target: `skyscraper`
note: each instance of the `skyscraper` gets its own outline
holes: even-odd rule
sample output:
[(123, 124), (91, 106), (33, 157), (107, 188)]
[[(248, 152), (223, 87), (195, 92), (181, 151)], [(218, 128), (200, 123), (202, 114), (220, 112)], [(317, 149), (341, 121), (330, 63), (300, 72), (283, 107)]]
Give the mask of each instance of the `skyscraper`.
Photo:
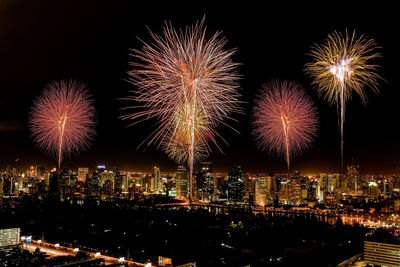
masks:
[(182, 197), (188, 197), (189, 189), (189, 179), (187, 169), (183, 166), (178, 166), (178, 168), (176, 174), (176, 188), (177, 196)]
[(258, 177), (255, 182), (255, 204), (258, 206), (264, 206), (268, 204), (268, 181), (267, 177)]
[(240, 166), (236, 166), (236, 167), (231, 168), (228, 175), (228, 201), (233, 202), (241, 202), (243, 201), (244, 193), (244, 185), (243, 172)]
[(88, 174), (89, 174), (89, 168), (78, 168), (78, 176), (77, 174), (78, 181), (80, 181), (85, 182)]
[(162, 188), (161, 178), (160, 175), (160, 168), (156, 166), (152, 168), (151, 186), (151, 191), (157, 192), (157, 193), (161, 192)]
[(296, 177), (295, 177), (288, 179), (288, 196), (289, 204), (294, 205), (299, 205), (301, 201), (301, 194), (300, 179)]
[(212, 167), (212, 162), (205, 162), (201, 164), (201, 167), (197, 174), (198, 185), (200, 197), (202, 201), (207, 202), (214, 200), (215, 200), (214, 181), (214, 179)]

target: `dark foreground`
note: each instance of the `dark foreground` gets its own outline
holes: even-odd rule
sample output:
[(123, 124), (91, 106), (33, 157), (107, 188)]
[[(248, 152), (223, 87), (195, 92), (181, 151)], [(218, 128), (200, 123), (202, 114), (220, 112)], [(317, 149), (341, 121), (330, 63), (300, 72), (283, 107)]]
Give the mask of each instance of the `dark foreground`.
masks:
[(292, 216), (286, 217), (257, 215), (244, 211), (235, 211), (228, 214), (216, 214), (203, 209), (191, 210), (184, 208), (169, 210), (145, 207), (132, 207), (132, 203), (93, 202), (82, 205), (55, 202), (39, 203), (28, 202), (13, 208), (4, 208), (0, 210), (0, 228), (11, 227), (20, 227), (23, 235), (32, 235), (36, 239), (43, 239), (53, 243), (58, 242), (75, 246), (86, 246), (102, 252), (111, 256), (131, 258), (139, 262), (144, 262), (149, 259), (156, 263), (156, 256), (171, 257), (174, 265), (195, 261), (198, 266), (316, 266), (334, 266), (343, 260), (361, 252), (362, 241), (367, 229), (358, 227), (344, 226), (339, 222), (335, 225), (308, 219), (304, 216)]

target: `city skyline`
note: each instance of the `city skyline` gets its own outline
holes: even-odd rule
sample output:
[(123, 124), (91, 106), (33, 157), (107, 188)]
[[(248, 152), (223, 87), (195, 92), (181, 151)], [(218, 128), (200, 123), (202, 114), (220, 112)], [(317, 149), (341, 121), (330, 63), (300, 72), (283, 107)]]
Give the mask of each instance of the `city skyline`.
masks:
[[(286, 15), (288, 22), (272, 25), (282, 12), (267, 18), (256, 18), (250, 14), (257, 11), (228, 7), (229, 13), (219, 16), (223, 7), (211, 8), (205, 7), (186, 15), (179, 15), (173, 5), (148, 16), (136, 13), (137, 17), (129, 15), (134, 11), (134, 6), (121, 0), (110, 7), (103, 2), (92, 12), (89, 5), (64, 2), (46, 6), (44, 10), (33, 8), (32, 14), (25, 14), (18, 9), (18, 3), (6, 2), (0, 6), (5, 25), (11, 25), (15, 31), (10, 32), (0, 27), (2, 57), (5, 62), (1, 68), (0, 128), (1, 148), (1, 169), (11, 164), (18, 167), (34, 165), (55, 166), (54, 160), (35, 147), (29, 135), (27, 125), (29, 109), (34, 98), (48, 81), (67, 78), (77, 78), (88, 84), (97, 110), (98, 134), (89, 150), (64, 161), (64, 166), (69, 167), (95, 166), (100, 163), (130, 170), (150, 170), (153, 165), (158, 165), (163, 170), (176, 170), (177, 165), (154, 146), (145, 150), (136, 148), (150, 132), (152, 123), (126, 128), (129, 123), (121, 122), (117, 119), (124, 114), (120, 109), (126, 104), (121, 100), (133, 87), (126, 82), (130, 48), (138, 48), (140, 44), (136, 37), (149, 41), (146, 25), (159, 32), (165, 20), (179, 27), (192, 24), (205, 14), (208, 27), (211, 31), (222, 30), (228, 41), (227, 47), (239, 49), (235, 61), (242, 63), (239, 71), (242, 76), (241, 86), (246, 114), (236, 117), (240, 121), (233, 125), (241, 134), (228, 130), (222, 130), (230, 146), (222, 146), (223, 155), (214, 146), (210, 160), (214, 162), (216, 171), (228, 171), (231, 166), (241, 165), (245, 172), (283, 172), (286, 166), (281, 160), (258, 150), (250, 133), (251, 109), (257, 91), (261, 84), (272, 78), (279, 78), (299, 81), (316, 103), (320, 114), (321, 124), (318, 137), (312, 148), (293, 161), (293, 170), (299, 170), (303, 173), (336, 172), (340, 170), (340, 152), (337, 148), (339, 134), (336, 123), (336, 110), (317, 98), (315, 91), (303, 70), (304, 65), (309, 59), (306, 55), (310, 50), (310, 46), (321, 41), (333, 30), (355, 29), (375, 39), (382, 48), (381, 73), (386, 82), (380, 83), (382, 95), (371, 97), (368, 106), (363, 106), (357, 95), (348, 106), (345, 132), (346, 140), (345, 165), (351, 164), (353, 160), (360, 165), (362, 173), (391, 174), (400, 172), (400, 158), (396, 152), (400, 147), (400, 141), (397, 141), (396, 126), (388, 114), (396, 116), (396, 100), (399, 96), (394, 78), (396, 55), (393, 39), (391, 18), (380, 20), (345, 14), (342, 22), (322, 21), (320, 25), (313, 25), (314, 20), (321, 19), (321, 15), (310, 12)], [(21, 78), (15, 74), (22, 61), (32, 70)], [(79, 10), (74, 24), (63, 20), (70, 10)], [(31, 25), (28, 18), (19, 24), (21, 16), (42, 16)], [(239, 11), (245, 20), (239, 23), (234, 20)], [(29, 48), (21, 50), (21, 44), (30, 44)], [(297, 24), (293, 24), (303, 17), (308, 17)], [(47, 25), (47, 18), (55, 23)], [(40, 50), (40, 57), (36, 53), (34, 49)], [(28, 30), (30, 34), (20, 36)], [(311, 13), (317, 19), (310, 18)]]

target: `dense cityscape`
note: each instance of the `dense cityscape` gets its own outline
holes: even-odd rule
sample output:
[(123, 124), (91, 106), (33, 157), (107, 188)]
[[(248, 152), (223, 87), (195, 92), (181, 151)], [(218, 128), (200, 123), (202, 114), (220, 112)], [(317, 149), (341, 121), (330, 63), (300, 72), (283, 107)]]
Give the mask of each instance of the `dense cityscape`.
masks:
[[(335, 226), (339, 224), (357, 229), (352, 231), (367, 234), (371, 231), (383, 231), (391, 236), (393, 242), (399, 237), (400, 221), (399, 215), (400, 203), (400, 176), (386, 176), (360, 175), (359, 166), (355, 165), (348, 166), (346, 175), (330, 174), (305, 175), (295, 171), (294, 175), (280, 174), (252, 174), (244, 172), (240, 166), (233, 167), (226, 173), (213, 173), (213, 162), (203, 162), (195, 173), (194, 199), (192, 203), (188, 202), (189, 179), (187, 169), (180, 165), (175, 172), (163, 172), (156, 166), (147, 172), (120, 171), (117, 167), (109, 168), (104, 165), (98, 165), (94, 170), (84, 167), (76, 169), (64, 168), (58, 180), (56, 170), (48, 170), (39, 166), (31, 166), (25, 170), (18, 170), (10, 166), (3, 172), (0, 180), (1, 204), (4, 210), (16, 209), (17, 212), (30, 213), (26, 209), (42, 205), (39, 213), (52, 217), (44, 211), (50, 203), (57, 206), (51, 208), (62, 209), (69, 207), (79, 207), (76, 212), (80, 213), (79, 209), (104, 209), (112, 207), (123, 210), (128, 209), (126, 216), (133, 210), (144, 213), (161, 213), (146, 216), (162, 216), (169, 226), (174, 224), (181, 212), (195, 213), (198, 217), (207, 217), (209, 212), (215, 216), (233, 216), (229, 226), (232, 231), (249, 227), (242, 222), (244, 214), (255, 216), (265, 216), (283, 222), (295, 219)], [(100, 243), (92, 243), (84, 238), (78, 242), (68, 235), (63, 239), (64, 233), (44, 228), (43, 225), (29, 225), (23, 220), (16, 224), (22, 228), (22, 237), (30, 236), (34, 240), (24, 244), (25, 249), (35, 250), (43, 237), (53, 250), (56, 243), (65, 243), (66, 248), (71, 247), (72, 254), (57, 250), (60, 255), (76, 255), (74, 245), (105, 251), (106, 255), (115, 260), (138, 262), (145, 263), (147, 259), (157, 263), (155, 256), (159, 256), (180, 261), (191, 261), (178, 252), (168, 252), (168, 255), (152, 255), (147, 252), (129, 254), (126, 249), (116, 249)], [(271, 260), (272, 265), (284, 265), (293, 261), (292, 257), (275, 251), (275, 255), (263, 258), (256, 254), (253, 260), (242, 258), (243, 264), (253, 263)], [(234, 251), (238, 248), (225, 236), (219, 245), (223, 248)], [(354, 256), (341, 252), (334, 257), (333, 264), (338, 264)], [(319, 242), (315, 240), (311, 241), (306, 237), (303, 244), (296, 244), (295, 247), (315, 247)], [(110, 231), (115, 231), (112, 225), (106, 226), (100, 223), (100, 228), (104, 235)], [(2, 219), (2, 226), (10, 225), (15, 218)], [(346, 237), (350, 242), (361, 243), (351, 235)], [(218, 263), (203, 259), (203, 264), (210, 265)], [(63, 227), (73, 229), (73, 223), (66, 223)], [(357, 252), (352, 245), (349, 250)], [(310, 266), (315, 264), (306, 261)], [(148, 208), (152, 211), (142, 211)], [(222, 255), (219, 261), (224, 261)]]
[(0, 266), (82, 266), (183, 267), (334, 266), (345, 267), (400, 266), (400, 167), (397, 122), (399, 91), (397, 81), (398, 53), (396, 9), (379, 3), (372, 5), (352, 3), (332, 5), (328, 8), (307, 4), (271, 3), (266, 7), (253, 3), (193, 2), (194, 8), (187, 3), (116, 0), (48, 0), (26, 1), (1, 0), (0, 9)]

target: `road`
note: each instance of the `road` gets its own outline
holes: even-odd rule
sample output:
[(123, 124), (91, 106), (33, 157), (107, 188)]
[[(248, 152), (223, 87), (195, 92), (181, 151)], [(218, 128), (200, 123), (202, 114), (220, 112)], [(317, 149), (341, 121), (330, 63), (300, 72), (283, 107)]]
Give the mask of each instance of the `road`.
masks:
[(133, 261), (112, 257), (105, 255), (101, 255), (99, 252), (95, 253), (77, 249), (77, 248), (66, 247), (58, 244), (54, 244), (46, 242), (39, 240), (31, 240), (31, 244), (23, 243), (23, 248), (27, 250), (34, 251), (39, 248), (41, 252), (54, 257), (59, 256), (75, 256), (78, 251), (82, 251), (94, 258), (99, 258), (103, 259), (106, 265), (118, 263), (124, 263), (129, 265), (127, 266), (135, 266), (133, 267), (140, 266), (146, 267), (155, 266), (149, 264), (141, 263)]

